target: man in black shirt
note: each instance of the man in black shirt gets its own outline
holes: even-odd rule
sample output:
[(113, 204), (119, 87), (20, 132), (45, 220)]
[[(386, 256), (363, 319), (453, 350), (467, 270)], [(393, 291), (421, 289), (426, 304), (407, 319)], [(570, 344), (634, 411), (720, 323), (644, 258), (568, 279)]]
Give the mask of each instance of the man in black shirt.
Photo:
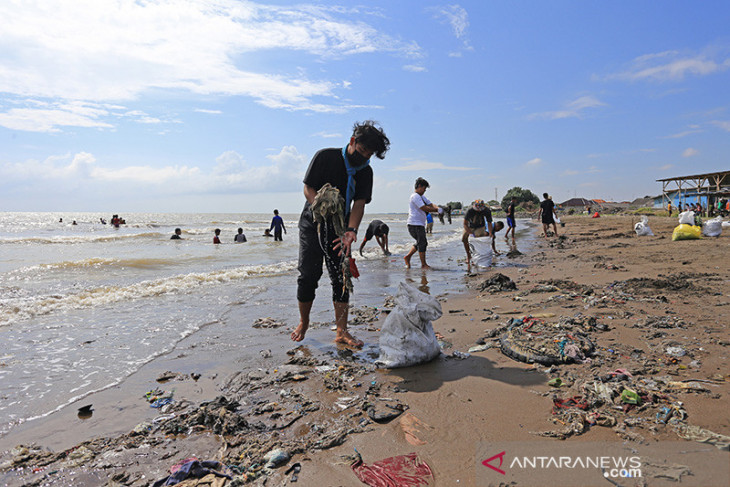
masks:
[(362, 250), (367, 242), (374, 237), (386, 256), (392, 255), (391, 254), (388, 249), (388, 239), (389, 229), (388, 225), (377, 219), (372, 221), (368, 227), (364, 238), (359, 250), (359, 251), (362, 256)]
[[(357, 240), (357, 231), (363, 217), (365, 204), (371, 201), (373, 181), (373, 171), (369, 164), (372, 154), (382, 160), (391, 143), (383, 131), (372, 120), (355, 125), (348, 145), (343, 148), (322, 149), (315, 154), (304, 177), (304, 194), (306, 201), (299, 222), (299, 276), (297, 282), (297, 296), (301, 321), (290, 337), (293, 341), (302, 341), (308, 329), (311, 310), (318, 282), (323, 272), (322, 265), (324, 259), (330, 277), (337, 330), (335, 342), (355, 347), (361, 347), (363, 342), (353, 337), (347, 329), (349, 293), (345, 287), (341, 269), (342, 259), (349, 258), (352, 244)], [(332, 240), (322, 237), (334, 234), (332, 222), (322, 225), (320, 235), (314, 222), (311, 207), (317, 193), (327, 182), (339, 191), (345, 201), (344, 214), (347, 227), (343, 237)]]
[(554, 208), (554, 203), (547, 193), (543, 193), (544, 200), (540, 204), (540, 208), (538, 216), (540, 218), (543, 225), (544, 235), (547, 239), (549, 226), (552, 223), (556, 238), (558, 235), (557, 226), (554, 217), (557, 218)]
[(494, 253), (498, 255), (495, 245), (495, 233), (503, 228), (503, 223), (499, 222), (493, 226), (493, 221), (491, 211), (486, 205), (483, 200), (479, 199), (474, 201), (469, 209), (465, 214), (463, 223), (464, 229), (462, 236), (462, 241), (464, 245), (467, 257), (467, 266), (470, 270), (471, 262), (471, 251), (468, 240), (470, 235), (476, 238), (488, 236), (492, 236), (492, 249)]

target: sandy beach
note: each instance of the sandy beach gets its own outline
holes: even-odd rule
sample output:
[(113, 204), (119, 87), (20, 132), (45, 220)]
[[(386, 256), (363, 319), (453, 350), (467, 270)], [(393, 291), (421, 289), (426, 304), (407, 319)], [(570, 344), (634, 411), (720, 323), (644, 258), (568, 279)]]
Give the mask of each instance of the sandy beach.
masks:
[[(669, 441), (727, 456), (730, 417), (727, 413), (730, 376), (728, 317), (730, 312), (730, 234), (697, 240), (671, 241), (677, 217), (651, 216), (648, 223), (656, 236), (637, 237), (633, 229), (640, 217), (628, 215), (592, 217), (565, 216), (560, 238), (541, 238), (529, 254), (499, 256), (515, 265), (469, 275), (469, 293), (439, 296), (444, 316), (432, 324), (442, 343), (442, 356), (427, 364), (401, 369), (379, 370), (363, 357), (376, 358), (378, 334), (388, 307), (355, 310), (352, 331), (367, 344), (361, 353), (332, 345), (326, 349), (288, 342), (248, 364), (227, 363), (225, 357), (196, 354), (216, 365), (189, 362), (183, 353), (156, 359), (123, 384), (85, 399), (96, 411), (89, 419), (79, 418), (80, 403), (41, 420), (24, 425), (3, 440), (0, 455), (0, 485), (147, 486), (170, 475), (169, 468), (185, 459), (216, 460), (230, 467), (231, 480), (212, 476), (176, 485), (289, 485), (294, 475), (299, 486), (363, 486), (350, 467), (356, 451), (366, 464), (415, 451), (434, 473), (430, 485), (554, 485), (537, 471), (528, 480), (512, 481), (481, 465), (485, 451), (501, 442), (524, 442), (559, 451), (567, 445), (648, 445)], [(536, 329), (559, 329), (591, 337), (592, 352), (574, 362), (549, 365), (514, 360), (500, 351), (500, 339), (510, 323), (532, 317)], [(622, 479), (614, 485), (729, 485), (728, 462), (721, 469), (709, 460), (706, 469), (687, 463), (683, 471), (676, 462), (645, 468), (641, 479)], [(162, 399), (174, 388), (173, 401), (153, 409), (140, 392), (156, 390)], [(259, 325), (284, 338), (292, 328), (264, 320)], [(266, 468), (264, 455), (278, 448), (284, 452)], [(494, 284), (499, 273), (516, 288), (503, 290)], [(611, 485), (599, 474), (581, 485)], [(205, 347), (206, 336), (179, 348)], [(640, 399), (632, 405), (624, 390), (635, 392)], [(197, 377), (198, 370), (216, 370)], [(480, 344), (484, 350), (467, 352)], [(568, 407), (571, 397), (579, 407)]]

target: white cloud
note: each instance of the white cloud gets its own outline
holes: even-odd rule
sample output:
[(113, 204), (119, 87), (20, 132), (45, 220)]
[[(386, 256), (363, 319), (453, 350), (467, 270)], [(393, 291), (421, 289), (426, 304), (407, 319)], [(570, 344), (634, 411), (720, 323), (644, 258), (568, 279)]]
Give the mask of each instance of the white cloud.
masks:
[(479, 169), (475, 167), (457, 166), (449, 166), (439, 162), (434, 162), (422, 160), (405, 160), (407, 164), (392, 168), (395, 171), (418, 171), (441, 170), (464, 171), (469, 171)]
[(426, 70), (428, 69), (423, 66), (417, 65), (404, 65), (403, 68), (405, 71), (418, 72), (423, 72), (428, 71)]
[(662, 139), (673, 139), (686, 137), (686, 136), (698, 133), (702, 133), (702, 130), (699, 130), (695, 129), (693, 130), (688, 130), (674, 134), (666, 136), (660, 137)]
[(722, 59), (722, 56), (716, 55), (717, 59), (713, 59), (713, 53), (708, 52), (692, 54), (683, 54), (677, 51), (669, 51), (641, 56), (634, 59), (625, 71), (608, 76), (607, 78), (633, 81), (640, 80), (665, 81), (679, 81), (690, 75), (703, 76), (730, 69), (730, 58)]
[(673, 168), (675, 166), (672, 164), (668, 164), (661, 166), (659, 169), (663, 171), (665, 171)]
[(726, 131), (730, 132), (730, 121), (719, 121), (715, 120), (717, 121), (712, 121), (712, 124)]
[(29, 160), (19, 163), (0, 164), (0, 186), (16, 187), (33, 183), (43, 187), (44, 182), (59, 187), (90, 187), (99, 188), (104, 183), (113, 184), (116, 192), (135, 191), (145, 186), (166, 187), (165, 193), (185, 194), (190, 192), (205, 193), (212, 191), (216, 193), (245, 192), (251, 193), (293, 191), (301, 188), (301, 181), (309, 159), (292, 146), (285, 146), (278, 153), (267, 156), (267, 161), (256, 164), (248, 164), (241, 155), (233, 151), (224, 152), (216, 160), (215, 166), (209, 172), (196, 166), (172, 165), (161, 167), (133, 164), (120, 167), (102, 166), (91, 153), (83, 152), (49, 157), (43, 161)]
[(0, 114), (0, 126), (15, 130), (38, 132), (59, 132), (62, 127), (107, 128), (113, 128), (112, 124), (99, 120), (111, 113), (106, 110), (83, 102), (63, 103), (41, 103), (29, 100), (29, 106), (24, 108), (12, 108)]
[(464, 37), (469, 24), (468, 15), (467, 11), (462, 7), (458, 5), (447, 5), (449, 6), (437, 7), (433, 7), (432, 9), (437, 17), (444, 19), (450, 25), (455, 36), (460, 39)]
[(595, 108), (607, 105), (595, 97), (590, 95), (585, 96), (582, 96), (566, 104), (565, 108), (561, 110), (536, 113), (528, 115), (528, 119), (540, 119), (551, 120), (569, 118), (582, 118), (584, 110), (591, 108)]
[(313, 136), (325, 138), (338, 138), (345, 137), (341, 134), (342, 133), (321, 131), (314, 134), (313, 135)]
[(164, 185), (173, 182), (179, 182), (192, 181), (200, 176), (200, 169), (196, 167), (178, 166), (150, 167), (152, 166), (129, 166), (117, 169), (103, 168), (98, 167), (93, 170), (90, 175), (92, 179), (99, 181), (114, 182), (124, 182), (140, 184)]
[(200, 113), (211, 114), (215, 115), (224, 113), (220, 110), (205, 109), (199, 108), (195, 108), (194, 111)]
[(543, 160), (540, 158), (534, 158), (526, 162), (526, 165), (529, 166), (536, 166), (542, 164)]
[(688, 148), (683, 151), (682, 156), (686, 158), (695, 156), (699, 154), (699, 151), (696, 149), (692, 148)]
[[(455, 37), (463, 42), (464, 49), (473, 50), (467, 37), (467, 32), (469, 25), (469, 20), (467, 11), (459, 5), (448, 5), (440, 7), (433, 7), (426, 9), (433, 12), (435, 17), (449, 24)], [(461, 53), (450, 53), (449, 56), (454, 57), (461, 57)]]
[[(313, 80), (300, 73), (266, 73), (247, 68), (244, 55), (256, 51), (279, 49), (297, 51), (324, 58), (336, 58), (363, 53), (389, 53), (414, 58), (421, 57), (420, 47), (416, 43), (400, 41), (366, 24), (362, 12), (352, 21), (352, 14), (333, 8), (304, 6), (284, 7), (231, 0), (209, 0), (194, 2), (183, 0), (165, 0), (157, 2), (80, 0), (71, 2), (55, 2), (53, 8), (34, 2), (8, 0), (0, 3), (0, 37), (4, 46), (0, 58), (0, 92), (11, 96), (55, 100), (82, 100), (86, 102), (129, 101), (153, 90), (181, 90), (204, 95), (247, 96), (270, 108), (332, 112), (348, 110), (338, 102), (335, 90), (341, 85), (327, 79)], [(4, 126), (19, 130), (52, 131), (64, 126), (107, 127), (109, 123), (99, 118), (72, 113), (43, 112), (33, 115), (30, 107), (19, 112), (11, 110), (1, 114)], [(48, 116), (55, 122), (46, 123), (42, 120)]]
[(603, 171), (597, 166), (591, 166), (586, 169), (580, 171), (578, 170), (566, 170), (563, 174), (563, 175), (570, 176), (574, 176), (584, 174), (591, 174), (600, 173)]

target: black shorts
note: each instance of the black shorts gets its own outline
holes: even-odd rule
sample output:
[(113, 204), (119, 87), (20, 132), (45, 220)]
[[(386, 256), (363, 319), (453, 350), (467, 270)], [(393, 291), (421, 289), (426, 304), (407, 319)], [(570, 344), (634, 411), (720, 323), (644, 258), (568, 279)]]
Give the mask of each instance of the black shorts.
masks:
[(410, 234), (416, 241), (414, 245), (418, 252), (425, 252), (428, 244), (427, 243), (425, 227), (418, 225), (408, 225), (408, 230)]
[(319, 280), (323, 273), (323, 260), (326, 265), (330, 278), (332, 289), (332, 298), (334, 302), (347, 303), (349, 299), (349, 292), (346, 288), (341, 266), (343, 257), (339, 255), (339, 250), (335, 250), (333, 240), (337, 237), (331, 222), (322, 225), (319, 233), (316, 225), (313, 220), (311, 208), (307, 202), (300, 217), (299, 224), (299, 262), (298, 266), (299, 274), (297, 281), (297, 298), (299, 302), (313, 302)]

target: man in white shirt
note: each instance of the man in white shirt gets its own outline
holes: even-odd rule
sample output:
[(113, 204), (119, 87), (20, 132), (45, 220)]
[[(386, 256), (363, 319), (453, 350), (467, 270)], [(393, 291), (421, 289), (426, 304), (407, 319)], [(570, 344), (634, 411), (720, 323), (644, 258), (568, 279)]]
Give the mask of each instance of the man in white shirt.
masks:
[(425, 179), (418, 177), (415, 183), (415, 192), (410, 196), (409, 213), (407, 223), (409, 232), (416, 242), (404, 258), (406, 267), (410, 269), (410, 259), (418, 251), (422, 269), (430, 269), (426, 262), (426, 249), (427, 245), (426, 232), (426, 216), (428, 212), (438, 212), (438, 207), (430, 201), (424, 196), (425, 191), (430, 185)]

